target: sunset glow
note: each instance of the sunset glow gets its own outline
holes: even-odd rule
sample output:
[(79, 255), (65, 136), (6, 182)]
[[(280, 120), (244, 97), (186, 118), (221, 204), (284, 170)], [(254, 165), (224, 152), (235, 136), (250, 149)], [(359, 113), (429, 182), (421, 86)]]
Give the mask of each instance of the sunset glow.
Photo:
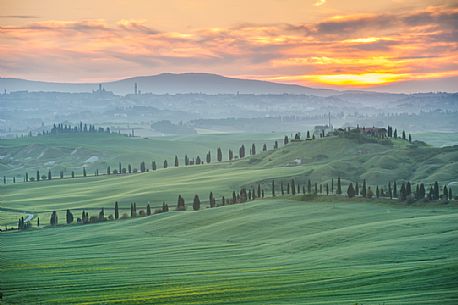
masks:
[[(64, 1), (59, 5), (67, 5), (74, 16), (60, 15), (49, 1), (44, 1), (42, 6), (25, 5), (25, 1), (2, 1), (0, 24), (0, 77), (18, 77), (36, 80), (82, 82), (112, 80), (131, 76), (156, 74), (166, 72), (207, 72), (237, 77), (248, 76), (252, 78), (287, 82), (320, 87), (349, 88), (363, 88), (421, 79), (440, 79), (458, 76), (458, 5), (452, 1), (379, 1), (369, 4), (352, 1), (355, 12), (347, 11), (336, 1), (272, 1), (243, 3), (221, 1), (218, 7), (209, 3), (204, 15), (202, 2), (172, 1), (161, 9), (147, 1), (119, 2), (99, 1), (95, 4), (88, 1), (81, 1), (82, 10), (72, 9), (72, 2)], [(106, 6), (102, 16), (90, 16), (91, 5)], [(173, 10), (183, 18), (173, 22), (167, 18)], [(390, 13), (380, 13), (382, 7), (391, 7)], [(218, 20), (226, 11), (225, 23)], [(250, 14), (257, 10), (266, 17)], [(300, 17), (299, 12), (310, 12)], [(279, 3), (284, 6), (280, 12)]]

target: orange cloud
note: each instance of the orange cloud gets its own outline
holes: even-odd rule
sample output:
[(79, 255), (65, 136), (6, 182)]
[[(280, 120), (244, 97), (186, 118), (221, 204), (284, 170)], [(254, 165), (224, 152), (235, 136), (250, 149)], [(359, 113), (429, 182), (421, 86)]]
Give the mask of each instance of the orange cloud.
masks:
[(91, 20), (69, 21), (54, 20), (25, 24), (21, 26), (0, 26), (0, 72), (3, 77), (9, 76), (58, 81), (104, 80), (165, 72), (209, 72), (232, 76), (246, 75), (256, 78), (319, 86), (331, 86), (347, 88), (375, 86), (396, 82), (416, 79), (449, 77), (458, 75), (458, 7), (429, 7), (423, 10), (394, 14), (364, 14), (332, 17), (312, 24), (242, 24), (227, 28), (213, 27), (183, 32), (162, 32), (149, 26), (146, 20), (123, 19), (113, 24), (102, 20)]

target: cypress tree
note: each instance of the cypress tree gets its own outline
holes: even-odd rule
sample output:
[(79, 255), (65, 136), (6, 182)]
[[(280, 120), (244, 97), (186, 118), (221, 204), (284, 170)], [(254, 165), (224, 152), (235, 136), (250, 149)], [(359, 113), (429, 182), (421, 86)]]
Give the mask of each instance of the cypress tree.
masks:
[(380, 196), (380, 192), (378, 184), (376, 187), (376, 198), (379, 198)]
[(256, 155), (256, 148), (254, 143), (253, 142), (251, 149), (251, 153), (252, 155)]
[(307, 190), (308, 194), (311, 194), (312, 190), (311, 182), (309, 178), (308, 180), (307, 185)]
[(408, 139), (410, 143), (412, 142), (412, 138), (410, 133), (409, 132)]
[(152, 169), (154, 172), (157, 168), (156, 163), (155, 161), (152, 161)]
[(193, 209), (194, 211), (198, 211), (200, 208), (200, 200), (198, 195), (196, 194), (193, 201)]
[(347, 194), (349, 198), (353, 198), (355, 195), (355, 190), (353, 186), (353, 183), (350, 183), (347, 190)]
[(272, 182), (272, 197), (273, 197), (277, 196), (275, 194), (275, 183), (273, 179)]
[(189, 164), (189, 159), (187, 155), (185, 155), (185, 166), (188, 166)]
[(342, 194), (341, 185), (341, 181), (339, 176), (337, 182), (337, 187), (336, 194), (340, 195)]
[(239, 156), (240, 158), (244, 158), (245, 156), (245, 149), (244, 145), (241, 145), (240, 149), (239, 150)]
[(366, 179), (364, 179), (363, 182), (361, 192), (361, 196), (365, 198), (367, 197), (367, 190)]
[(107, 175), (111, 175), (111, 167), (109, 166), (107, 166)]
[(58, 224), (58, 217), (56, 211), (53, 211), (51, 215), (50, 222), (51, 226), (54, 226)]
[(209, 150), (206, 156), (206, 162), (209, 163), (211, 162), (211, 153)]
[(406, 188), (405, 183), (402, 183), (399, 194), (399, 196), (400, 194), (399, 199), (402, 201), (406, 200)]
[(284, 191), (283, 182), (281, 182), (281, 195), (283, 196), (284, 195)]
[(28, 172), (26, 172), (25, 177), (25, 181), (28, 182), (29, 180)]
[(329, 195), (329, 186), (327, 182), (326, 185), (326, 195)]
[(405, 140), (406, 140), (406, 135), (404, 129), (402, 132), (402, 139)]
[(135, 218), (137, 215), (136, 202), (134, 202), (133, 205), (133, 212)]
[(394, 137), (396, 140), (398, 136), (397, 133), (397, 129), (395, 129), (394, 132)]
[(412, 193), (411, 189), (411, 185), (409, 181), (406, 183), (406, 196), (410, 196)]
[[(395, 182), (394, 180), (393, 187), (393, 197), (396, 198), (398, 197), (398, 193), (396, 180)], [(396, 130), (395, 131), (396, 133)]]
[(296, 193), (296, 188), (294, 179), (292, 179), (291, 184), (291, 191), (292, 195), (295, 195)]
[(278, 142), (279, 141), (275, 140), (274, 145), (274, 150), (278, 149)]
[(104, 209), (103, 207), (99, 213), (99, 222), (101, 222), (105, 221), (104, 210)]
[(358, 196), (359, 194), (359, 186), (358, 182), (356, 182), (354, 190), (355, 190), (355, 196)]
[(289, 142), (288, 136), (285, 135), (284, 140), (284, 145), (287, 145)]
[(75, 178), (75, 174), (73, 170), (71, 173), (71, 177), (74, 178)]
[(37, 170), (36, 175), (36, 181), (39, 181), (40, 179), (40, 174), (39, 170)]
[(87, 168), (83, 167), (83, 177), (86, 177), (86, 169)]
[(222, 160), (222, 152), (220, 147), (218, 147), (217, 150), (217, 158), (218, 162), (221, 162)]
[(164, 160), (163, 167), (164, 169), (168, 167), (168, 165), (167, 160)]
[(119, 210), (118, 203), (116, 200), (115, 205), (115, 218), (116, 220), (119, 219)]
[(233, 159), (233, 152), (230, 148), (228, 152), (228, 157), (229, 161), (232, 161)]
[(140, 172), (145, 172), (146, 170), (146, 166), (144, 161), (141, 161), (140, 166)]
[(314, 194), (317, 195), (318, 191), (317, 183), (315, 181), (314, 188)]
[(257, 191), (257, 197), (260, 198), (261, 196), (261, 188), (260, 184), (258, 184)]
[(391, 182), (389, 182), (388, 185), (388, 194), (391, 200), (393, 197), (392, 189), (391, 185)]
[(72, 223), (74, 219), (73, 215), (69, 209), (67, 209), (66, 214), (66, 222), (67, 224), (71, 224)]
[(267, 146), (264, 142), (262, 150), (265, 151), (267, 151)]
[(40, 219), (38, 216), (37, 221), (37, 227), (41, 226), (40, 225)]
[(146, 212), (147, 216), (150, 216), (151, 214), (151, 208), (149, 203), (148, 203), (146, 208)]
[(51, 170), (48, 170), (48, 180), (51, 180), (52, 178)]
[(177, 155), (175, 155), (175, 162), (174, 163), (175, 167), (179, 167), (179, 161)]
[(426, 195), (426, 192), (425, 187), (423, 183), (421, 183), (419, 189), (419, 199), (424, 199)]
[(453, 197), (452, 188), (450, 187), (448, 192), (449, 200), (453, 200)]
[(443, 197), (444, 199), (448, 199), (448, 190), (447, 185), (444, 185), (443, 192)]
[(332, 177), (331, 182), (331, 193), (334, 193), (334, 182)]
[(290, 192), (290, 183), (287, 183), (287, 193), (289, 196)]
[(435, 200), (438, 200), (439, 198), (439, 186), (437, 180), (434, 184), (434, 190), (433, 197), (434, 195), (433, 199)]
[(216, 206), (216, 202), (212, 192), (211, 191), (209, 195), (209, 199), (210, 207), (212, 208)]

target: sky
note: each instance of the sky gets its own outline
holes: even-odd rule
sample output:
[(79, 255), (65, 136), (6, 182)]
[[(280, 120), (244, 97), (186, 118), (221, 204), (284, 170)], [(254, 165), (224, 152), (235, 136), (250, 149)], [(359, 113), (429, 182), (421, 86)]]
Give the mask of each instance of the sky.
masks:
[(225, 76), (256, 79), (324, 88), (351, 89), (364, 89), (399, 92), (442, 91), (458, 91), (458, 1), (422, 0), (250, 0), (176, 0), (158, 1), (88, 0), (68, 1), (0, 0), (0, 77), (15, 77), (36, 80), (60, 82), (96, 82), (163, 73), (201, 72), (221, 74)]

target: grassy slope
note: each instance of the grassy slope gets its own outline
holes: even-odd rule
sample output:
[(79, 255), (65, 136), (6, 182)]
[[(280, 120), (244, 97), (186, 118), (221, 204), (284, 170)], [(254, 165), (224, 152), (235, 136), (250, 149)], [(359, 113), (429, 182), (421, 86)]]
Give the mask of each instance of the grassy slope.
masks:
[[(69, 134), (65, 135), (45, 136), (7, 140), (0, 140), (0, 155), (8, 156), (0, 160), (0, 177), (17, 175), (22, 178), (27, 170), (32, 177), (38, 168), (45, 175), (50, 168), (57, 177), (59, 170), (64, 170), (66, 177), (70, 175), (72, 170), (76, 171), (77, 175), (81, 175), (83, 165), (88, 165), (88, 173), (93, 173), (96, 168), (105, 173), (107, 165), (111, 165), (112, 169), (117, 168), (120, 161), (125, 168), (129, 162), (134, 167), (139, 168), (140, 161), (145, 161), (149, 169), (151, 165), (151, 161), (155, 160), (160, 168), (164, 160), (168, 160), (169, 164), (173, 164), (174, 156), (177, 154), (183, 164), (185, 153), (192, 159), (197, 155), (204, 159), (207, 152), (211, 150), (213, 159), (216, 159), (216, 150), (218, 146), (222, 148), (224, 160), (228, 158), (227, 153), (229, 148), (233, 149), (236, 155), (241, 144), (250, 145), (255, 142), (259, 150), (265, 142), (271, 149), (275, 140), (282, 137), (277, 134), (251, 134), (197, 135), (158, 137), (148, 139), (140, 138), (130, 138), (122, 135), (90, 134)], [(84, 163), (92, 156), (97, 156), (99, 161), (91, 163)]]
[(456, 236), (458, 232), (458, 210), (451, 206), (400, 206), (383, 204), (350, 202), (338, 203), (266, 200), (194, 212), (172, 212), (147, 217), (101, 224), (44, 229), (20, 233), (1, 234), (3, 264), (0, 282), (6, 304), (139, 304), (145, 302), (153, 304), (352, 304), (356, 302), (368, 304), (458, 304), (457, 272), (458, 265)]
[[(307, 142), (293, 143), (279, 150), (262, 153), (254, 157), (231, 163), (227, 162), (206, 165), (163, 169), (153, 172), (122, 176), (104, 176), (12, 184), (0, 187), (0, 207), (14, 209), (21, 212), (28, 211), (43, 216), (42, 223), (47, 223), (50, 210), (61, 210), (62, 218), (64, 209), (112, 208), (114, 201), (119, 201), (122, 208), (128, 208), (133, 200), (142, 208), (149, 202), (154, 206), (160, 206), (164, 200), (174, 206), (178, 194), (182, 194), (189, 203), (197, 192), (204, 201), (208, 196), (212, 190), (217, 198), (231, 195), (232, 190), (237, 190), (242, 186), (249, 186), (259, 181), (263, 181), (266, 192), (270, 195), (271, 179), (281, 180), (289, 181), (289, 177), (296, 176), (296, 182), (303, 184), (309, 178), (317, 182), (328, 182), (332, 178), (339, 176), (343, 178), (344, 190), (348, 179), (352, 181), (366, 179), (370, 185), (378, 184), (383, 185), (388, 181), (407, 179), (411, 181), (433, 182), (437, 180), (442, 184), (458, 180), (458, 147), (436, 148), (425, 146), (416, 147), (400, 140), (391, 145), (384, 145), (344, 138), (328, 138)], [(287, 166), (296, 160), (301, 160), (302, 164), (298, 166)], [(0, 224), (14, 224), (10, 222), (0, 222)], [(453, 193), (458, 194), (456, 187)]]

